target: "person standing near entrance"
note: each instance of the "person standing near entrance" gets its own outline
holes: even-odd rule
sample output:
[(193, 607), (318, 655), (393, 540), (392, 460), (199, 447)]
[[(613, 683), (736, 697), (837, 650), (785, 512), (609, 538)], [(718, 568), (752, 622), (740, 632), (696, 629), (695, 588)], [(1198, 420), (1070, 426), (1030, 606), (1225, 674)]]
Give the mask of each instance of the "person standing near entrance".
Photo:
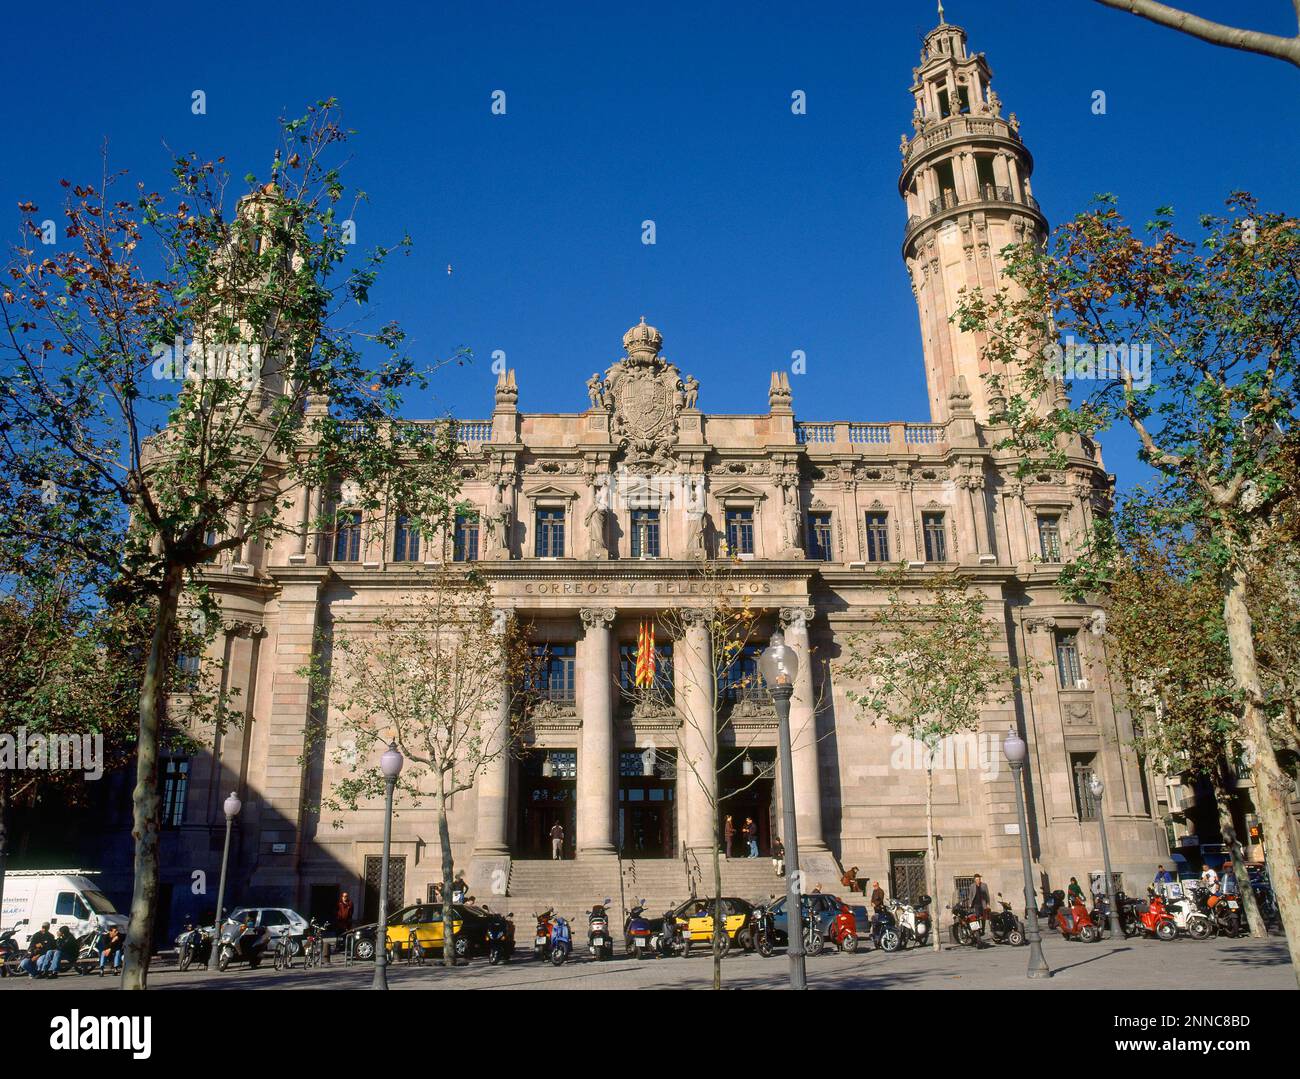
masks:
[(550, 834), (552, 849), (552, 856), (553, 860), (560, 860), (562, 857), (564, 837), (564, 830), (561, 824), (557, 821), (550, 830)]
[(733, 848), (735, 833), (735, 827), (732, 816), (729, 814), (725, 817), (724, 826), (724, 839), (726, 856), (729, 860), (733, 854)]
[(775, 873), (778, 877), (784, 876), (785, 872), (784, 847), (779, 836), (775, 836), (773, 840), (771, 857), (773, 869)]
[(746, 817), (742, 830), (742, 835), (748, 847), (748, 857), (752, 859), (758, 857), (757, 831), (757, 826), (751, 817)]
[(340, 932), (345, 933), (351, 929), (353, 916), (353, 903), (347, 891), (341, 893), (336, 907), (335, 918), (336, 927)]

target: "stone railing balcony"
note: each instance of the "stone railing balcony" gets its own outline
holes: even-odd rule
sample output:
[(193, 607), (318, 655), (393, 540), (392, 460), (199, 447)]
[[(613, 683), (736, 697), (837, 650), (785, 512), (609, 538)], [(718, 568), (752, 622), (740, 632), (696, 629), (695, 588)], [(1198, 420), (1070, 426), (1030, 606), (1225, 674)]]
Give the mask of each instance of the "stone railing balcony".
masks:
[(897, 421), (882, 423), (860, 423), (840, 421), (825, 422), (804, 422), (795, 424), (795, 436), (798, 444), (818, 448), (838, 448), (858, 452), (900, 453), (915, 452), (917, 447), (937, 446), (947, 441), (946, 424), (910, 423)]
[(491, 441), (493, 424), (491, 420), (463, 420), (458, 422), (458, 438), (460, 442), (467, 444), (479, 444)]
[(918, 154), (950, 141), (975, 137), (1000, 137), (1016, 142), (1021, 142), (1018, 132), (1012, 128), (1008, 120), (1000, 117), (974, 115), (962, 113), (932, 123), (910, 140), (904, 160), (904, 167)]

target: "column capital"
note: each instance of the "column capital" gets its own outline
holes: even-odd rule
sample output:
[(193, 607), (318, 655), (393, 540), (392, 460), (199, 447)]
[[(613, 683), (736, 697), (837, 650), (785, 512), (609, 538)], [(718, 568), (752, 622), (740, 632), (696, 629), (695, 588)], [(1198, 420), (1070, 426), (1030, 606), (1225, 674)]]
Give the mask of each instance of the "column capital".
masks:
[(688, 630), (706, 628), (709, 621), (708, 611), (701, 608), (686, 607), (678, 609), (676, 613), (683, 627)]
[(610, 630), (616, 615), (614, 608), (582, 608), (579, 613), (585, 629), (590, 630), (595, 629)]
[(779, 619), (782, 629), (806, 632), (809, 623), (815, 615), (815, 607), (809, 606), (784, 607), (779, 610)]

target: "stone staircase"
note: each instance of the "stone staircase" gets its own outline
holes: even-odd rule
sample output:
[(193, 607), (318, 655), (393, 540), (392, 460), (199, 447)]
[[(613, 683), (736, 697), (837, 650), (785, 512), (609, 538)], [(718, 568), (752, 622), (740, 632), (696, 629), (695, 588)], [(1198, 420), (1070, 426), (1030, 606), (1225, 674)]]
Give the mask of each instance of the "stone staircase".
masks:
[[(670, 906), (690, 897), (681, 861), (669, 859), (622, 861), (611, 858), (591, 861), (512, 860), (507, 897), (498, 898), (494, 906), (514, 911), (517, 929), (524, 926), (533, 914), (552, 907), (585, 934), (586, 913), (594, 903), (609, 897), (614, 922), (620, 935), (623, 911), (644, 898), (647, 910), (659, 915)], [(622, 871), (622, 890), (620, 894), (620, 866)]]

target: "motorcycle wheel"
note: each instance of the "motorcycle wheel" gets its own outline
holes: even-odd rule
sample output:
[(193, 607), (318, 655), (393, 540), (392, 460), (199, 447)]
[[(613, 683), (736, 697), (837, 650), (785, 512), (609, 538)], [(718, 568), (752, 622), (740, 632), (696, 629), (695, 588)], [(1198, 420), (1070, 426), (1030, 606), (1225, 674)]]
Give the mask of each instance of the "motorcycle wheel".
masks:
[(716, 938), (718, 942), (718, 950), (720, 957), (724, 958), (728, 955), (732, 945), (731, 937), (724, 932)]
[(461, 959), (468, 957), (470, 949), (468, 938), (462, 936), (454, 937), (453, 948), (456, 958)]
[(1079, 940), (1085, 943), (1092, 943), (1096, 941), (1100, 938), (1100, 934), (1096, 927), (1091, 925), (1086, 925), (1081, 928), (1079, 932)]
[(488, 957), (488, 961), (490, 965), (496, 965), (500, 964), (502, 958), (500, 949), (494, 946), (489, 950)]
[(1225, 934), (1231, 937), (1235, 937), (1239, 935), (1241, 927), (1241, 922), (1240, 915), (1236, 912), (1231, 912), (1225, 919)]
[(187, 971), (192, 961), (192, 951), (187, 944), (181, 951), (178, 962), (178, 969), (182, 972)]
[(1171, 941), (1175, 939), (1177, 935), (1177, 930), (1176, 925), (1171, 921), (1165, 920), (1158, 923), (1156, 927), (1155, 934), (1157, 938), (1163, 941)]
[(959, 922), (954, 925), (952, 930), (954, 942), (961, 946), (968, 946), (973, 943), (973, 936), (967, 924), (963, 922)]
[(806, 954), (812, 958), (821, 954), (824, 948), (824, 939), (819, 929), (813, 929), (808, 933), (805, 941), (806, 947)]
[(1025, 944), (1025, 938), (1023, 932), (1018, 928), (1014, 928), (1008, 933), (1007, 940), (1008, 945), (1019, 946)]
[(838, 944), (839, 949), (843, 952), (851, 953), (856, 953), (858, 949), (858, 939), (856, 935), (845, 935)]
[(1212, 927), (1208, 919), (1203, 918), (1189, 919), (1187, 928), (1189, 936), (1195, 940), (1204, 940), (1209, 938), (1212, 934)]
[(756, 948), (759, 955), (764, 958), (770, 958), (774, 953), (774, 948), (769, 936), (763, 934), (758, 937)]
[(232, 957), (232, 951), (228, 948), (222, 948), (218, 956), (217, 966), (220, 972), (225, 972), (229, 967)]
[(557, 967), (563, 965), (567, 958), (567, 950), (563, 948), (557, 947), (551, 949), (550, 960), (553, 965)]
[(888, 953), (892, 953), (898, 950), (902, 944), (901, 936), (895, 928), (890, 927), (882, 930), (879, 936), (877, 943), (878, 948)]

